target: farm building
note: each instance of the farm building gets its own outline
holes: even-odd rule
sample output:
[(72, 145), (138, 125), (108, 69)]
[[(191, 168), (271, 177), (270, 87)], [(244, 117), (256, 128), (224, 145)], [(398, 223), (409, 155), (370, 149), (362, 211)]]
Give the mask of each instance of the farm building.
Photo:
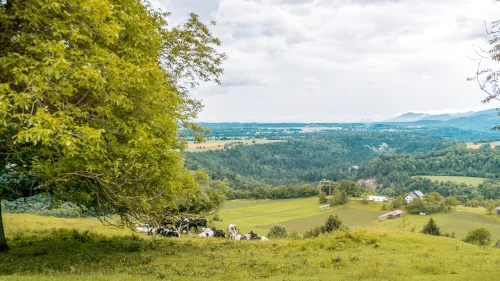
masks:
[(379, 202), (387, 202), (389, 201), (387, 197), (383, 196), (378, 196), (370, 195), (367, 197), (368, 201)]
[(417, 190), (414, 191), (407, 196), (406, 195), (405, 200), (408, 202), (406, 203), (410, 203), (416, 198), (423, 199), (424, 195), (421, 191)]
[(379, 216), (379, 221), (380, 221), (388, 219), (395, 219), (397, 218), (405, 215), (403, 211), (399, 210), (395, 210), (395, 211)]
[(496, 207), (496, 214), (499, 214), (500, 216), (500, 207)]

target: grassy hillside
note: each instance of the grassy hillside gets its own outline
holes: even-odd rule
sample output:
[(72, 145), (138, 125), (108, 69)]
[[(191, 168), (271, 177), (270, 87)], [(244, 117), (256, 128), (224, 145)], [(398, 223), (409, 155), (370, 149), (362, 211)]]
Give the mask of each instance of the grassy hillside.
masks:
[[(303, 232), (315, 226), (322, 225), (329, 215), (337, 215), (348, 226), (352, 228), (361, 227), (375, 230), (392, 231), (401, 229), (403, 223), (400, 219), (378, 222), (378, 216), (388, 212), (380, 210), (382, 203), (361, 204), (355, 198), (346, 204), (333, 207), (326, 211), (320, 212), (318, 208), (318, 200), (315, 196), (311, 198), (282, 200), (239, 200), (229, 201), (221, 211), (219, 216), (224, 220), (214, 224), (220, 228), (227, 228), (228, 223), (234, 223), (245, 233), (252, 230), (264, 235), (271, 226), (278, 223), (285, 226), (291, 231)], [(474, 208), (460, 207), (454, 212), (433, 214), (426, 216), (408, 214), (405, 219), (406, 229), (410, 230), (414, 227), (418, 233), (432, 216), (443, 232), (454, 233), (458, 239), (466, 236), (469, 230), (482, 226), (488, 228), (492, 234), (494, 241), (500, 240), (500, 215), (487, 214), (485, 208)]]
[[(0, 253), (0, 280), (160, 280), (252, 280), (257, 279), (278, 280), (497, 280), (500, 260), (500, 250), (492, 247), (482, 247), (466, 244), (456, 239), (430, 236), (410, 232), (358, 229), (307, 240), (229, 241), (224, 239), (189, 237), (184, 236), (179, 239), (161, 238), (152, 238), (142, 234), (131, 236), (129, 231), (99, 225), (98, 221), (83, 219), (62, 219), (23, 215), (5, 215), (5, 221), (12, 250), (7, 253)], [(84, 230), (90, 229), (101, 234), (64, 229), (65, 226)]]
[(415, 176), (418, 177), (425, 178), (429, 179), (433, 181), (447, 182), (448, 181), (459, 184), (464, 183), (468, 185), (472, 185), (477, 187), (480, 184), (484, 182), (485, 178), (475, 177), (454, 176)]

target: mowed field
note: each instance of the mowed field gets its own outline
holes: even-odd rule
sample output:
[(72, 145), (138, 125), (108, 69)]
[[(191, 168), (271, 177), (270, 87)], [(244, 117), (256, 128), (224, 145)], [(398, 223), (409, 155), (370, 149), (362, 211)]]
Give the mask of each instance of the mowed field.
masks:
[(395, 231), (404, 229), (409, 231), (413, 228), (418, 233), (432, 216), (443, 232), (448, 233), (455, 233), (456, 238), (464, 238), (470, 230), (483, 226), (489, 229), (494, 240), (500, 240), (500, 215), (492, 214), (487, 214), (485, 208), (478, 208), (458, 207), (455, 212), (438, 213), (425, 216), (408, 214), (403, 221), (402, 219), (378, 221), (378, 216), (390, 212), (381, 210), (382, 203), (375, 202), (367, 204), (360, 204), (359, 200), (353, 199), (346, 204), (333, 207), (325, 211), (320, 211), (317, 197), (300, 199), (276, 200), (235, 200), (227, 202), (220, 214), (223, 222), (214, 222), (218, 228), (226, 228), (229, 223), (237, 224), (242, 232), (246, 233), (252, 230), (262, 235), (266, 234), (269, 228), (276, 224), (284, 225), (290, 231), (302, 233), (313, 227), (322, 225), (329, 215), (337, 215), (349, 228), (365, 228), (379, 230)]
[(459, 184), (460, 183), (464, 183), (468, 185), (472, 185), (477, 187), (480, 184), (484, 182), (485, 178), (474, 177), (454, 176), (426, 176), (422, 175), (424, 176), (414, 176), (417, 177), (426, 178), (431, 180), (434, 181), (446, 182), (448, 181)]
[(200, 152), (210, 150), (214, 150), (223, 149), (225, 144), (230, 144), (230, 145), (238, 143), (239, 144), (251, 145), (252, 144), (261, 144), (277, 142), (281, 142), (283, 140), (278, 140), (256, 139), (251, 139), (249, 140), (244, 139), (240, 140), (208, 140), (203, 143), (195, 143), (189, 140), (186, 152)]

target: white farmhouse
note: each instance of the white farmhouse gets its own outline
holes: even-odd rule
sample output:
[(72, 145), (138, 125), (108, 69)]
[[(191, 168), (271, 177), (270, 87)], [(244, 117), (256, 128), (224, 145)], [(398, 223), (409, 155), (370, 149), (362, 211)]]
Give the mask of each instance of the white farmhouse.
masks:
[(410, 203), (416, 198), (423, 199), (424, 195), (421, 191), (417, 190), (414, 191), (407, 196), (406, 195), (405, 200), (408, 202), (406, 203)]
[(387, 202), (389, 201), (387, 197), (383, 196), (379, 196), (369, 195), (367, 199), (369, 200), (367, 201), (380, 202)]

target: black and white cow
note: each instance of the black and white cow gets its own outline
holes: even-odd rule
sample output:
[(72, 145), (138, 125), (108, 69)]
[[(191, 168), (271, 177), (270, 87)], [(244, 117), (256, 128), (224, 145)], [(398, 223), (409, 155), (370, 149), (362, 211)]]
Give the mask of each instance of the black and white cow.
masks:
[(261, 240), (261, 237), (256, 233), (252, 231), (250, 231), (249, 235), (249, 239), (247, 240)]
[(213, 228), (212, 227), (212, 231), (214, 232), (214, 237), (226, 238), (224, 237), (226, 237), (226, 233), (224, 231)]
[(188, 227), (190, 228), (188, 229), (195, 228), (195, 232), (198, 233), (198, 227), (205, 228), (207, 227), (207, 219), (203, 218), (198, 218), (200, 219), (193, 219), (189, 220)]
[(158, 228), (157, 233), (158, 234), (165, 237), (175, 237), (180, 238), (180, 232), (175, 229), (177, 228), (172, 227), (168, 228), (160, 227), (162, 228)]
[(228, 235), (230, 240), (236, 240), (237, 233), (237, 229), (236, 225), (232, 224), (230, 224), (228, 228)]

